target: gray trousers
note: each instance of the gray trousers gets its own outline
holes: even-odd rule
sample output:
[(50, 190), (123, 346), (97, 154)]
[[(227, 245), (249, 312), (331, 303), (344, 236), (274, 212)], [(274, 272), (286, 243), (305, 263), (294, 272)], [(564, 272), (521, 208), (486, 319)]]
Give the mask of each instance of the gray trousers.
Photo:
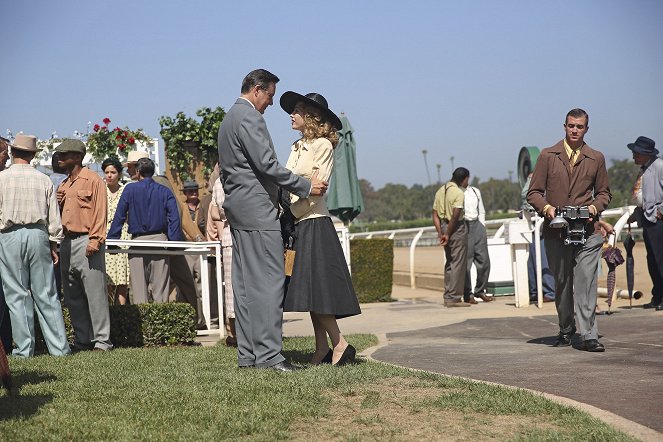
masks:
[(87, 234), (74, 238), (65, 237), (61, 243), (60, 252), (60, 263), (65, 303), (69, 309), (72, 326), (74, 330), (74, 344), (81, 348), (88, 348), (95, 347), (103, 349), (109, 349), (113, 347), (110, 338), (110, 323), (105, 270), (105, 245), (101, 246), (100, 250), (88, 257), (84, 254), (89, 240)]
[[(487, 234), (485, 226), (478, 220), (466, 221), (468, 229), (467, 244), (467, 265), (464, 292), (466, 302), (473, 293), (479, 295), (486, 292), (490, 271), (490, 261), (487, 242)], [(473, 292), (471, 281), (471, 270), (473, 263), (476, 267), (477, 273), (476, 283)]]
[[(142, 304), (150, 302), (161, 303), (167, 303), (169, 292), (169, 256), (165, 255), (152, 255), (130, 254), (129, 260), (130, 278), (130, 283), (132, 294), (132, 302), (135, 304)], [(139, 236), (138, 240), (151, 240), (168, 241), (166, 234), (160, 234)]]
[(6, 302), (11, 318), (12, 335), (16, 345), (12, 355), (24, 357), (34, 356), (35, 347), (35, 334), (34, 319), (35, 307), (42, 332), (50, 354), (58, 356), (69, 354), (70, 350), (67, 339), (61, 306), (56, 289), (48, 235), (46, 227), (34, 224), (25, 226), (16, 226), (0, 233), (0, 270), (3, 276), (2, 281)]
[(203, 312), (202, 299), (202, 285), (201, 278), (200, 257), (197, 255), (185, 255), (185, 259), (188, 267), (192, 275), (194, 283), (194, 300), (195, 304), (192, 304), (196, 310), (197, 316), (197, 326), (205, 326), (205, 320)]
[(546, 252), (551, 270), (555, 278), (556, 295), (555, 302), (558, 314), (560, 332), (566, 333), (570, 332), (574, 325), (574, 310), (575, 312), (575, 322), (583, 340), (598, 339), (598, 330), (595, 318), (595, 308), (597, 300), (597, 268), (603, 241), (600, 233), (595, 233), (589, 237), (584, 245), (564, 245), (561, 239), (545, 237)]
[[(446, 262), (445, 263), (445, 272), (444, 281), (445, 285), (444, 298), (445, 301), (459, 301), (463, 298), (467, 265), (467, 229), (464, 221), (459, 221), (459, 225), (449, 240), (446, 246), (444, 246)], [(443, 221), (441, 226), (444, 233), (447, 228), (447, 224)]]
[(282, 237), (280, 231), (246, 231), (232, 229), (233, 246), (232, 279), (234, 294), (238, 351), (238, 366), (270, 367), (285, 360), (281, 354), (282, 346), (282, 329), (285, 274)]

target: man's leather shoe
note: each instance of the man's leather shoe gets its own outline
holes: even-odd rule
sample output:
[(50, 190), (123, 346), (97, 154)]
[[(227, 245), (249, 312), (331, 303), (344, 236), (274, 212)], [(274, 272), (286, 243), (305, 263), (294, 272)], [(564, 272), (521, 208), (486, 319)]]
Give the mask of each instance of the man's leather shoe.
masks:
[(475, 295), (475, 297), (480, 299), (485, 302), (490, 302), (494, 301), (494, 297), (488, 295), (484, 293), (482, 293), (478, 295)]
[(301, 368), (293, 365), (286, 361), (283, 361), (273, 365), (265, 368), (269, 369), (284, 372), (291, 372), (301, 370)]
[(468, 300), (465, 300), (465, 303), (470, 304), (478, 304), (478, 300), (477, 302), (472, 295)]
[(582, 345), (582, 349), (589, 352), (603, 352), (605, 351), (605, 347), (596, 339), (589, 339), (584, 341)]
[(656, 312), (657, 311), (663, 311), (663, 303), (660, 304), (655, 307)]
[(552, 298), (544, 296), (542, 300), (542, 302), (546, 303), (550, 302), (554, 302), (555, 300), (556, 299)]
[(663, 304), (655, 304), (653, 301), (645, 304), (643, 304), (643, 308), (646, 309), (656, 309), (658, 306), (663, 305)]
[(572, 338), (577, 330), (574, 326), (571, 331), (567, 333), (564, 333), (560, 331), (558, 337), (556, 341), (553, 345), (555, 347), (561, 347), (570, 346)]
[(444, 304), (445, 307), (470, 307), (470, 304), (468, 303), (464, 303), (464, 302), (460, 300), (455, 300), (457, 301), (445, 301)]

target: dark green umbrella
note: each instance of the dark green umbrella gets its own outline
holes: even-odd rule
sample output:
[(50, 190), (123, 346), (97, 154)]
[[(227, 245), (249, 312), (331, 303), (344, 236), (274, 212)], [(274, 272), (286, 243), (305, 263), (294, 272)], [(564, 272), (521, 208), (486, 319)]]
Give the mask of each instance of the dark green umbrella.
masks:
[(338, 132), (339, 138), (339, 142), (334, 152), (334, 166), (330, 181), (327, 199), (327, 203), (330, 213), (342, 220), (346, 225), (359, 215), (363, 208), (363, 200), (360, 189), (359, 180), (357, 175), (355, 143), (352, 127), (344, 114), (341, 114), (342, 129)]

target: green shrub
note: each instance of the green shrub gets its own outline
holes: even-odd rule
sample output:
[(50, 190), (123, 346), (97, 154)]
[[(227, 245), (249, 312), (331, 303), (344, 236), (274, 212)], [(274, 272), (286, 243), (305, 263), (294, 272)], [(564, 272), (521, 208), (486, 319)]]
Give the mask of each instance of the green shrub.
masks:
[[(195, 325), (196, 313), (192, 306), (186, 303), (168, 303), (164, 304), (117, 305), (109, 307), (111, 331), (110, 335), (111, 341), (115, 347), (144, 347), (155, 346), (188, 345), (192, 344), (196, 338)], [(36, 336), (36, 353), (46, 353), (47, 349), (37, 320), (35, 320)], [(63, 306), (63, 314), (68, 342), (73, 342), (74, 336), (68, 309)]]
[(350, 241), (352, 278), (354, 287), (360, 302), (384, 302), (391, 301), (391, 295), (393, 279), (393, 240), (384, 238), (377, 238), (373, 239), (354, 239)]

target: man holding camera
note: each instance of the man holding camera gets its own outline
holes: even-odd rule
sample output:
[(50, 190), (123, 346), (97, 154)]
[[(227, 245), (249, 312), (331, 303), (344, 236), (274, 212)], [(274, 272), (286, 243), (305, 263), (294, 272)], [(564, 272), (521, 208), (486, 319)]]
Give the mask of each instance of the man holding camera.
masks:
[[(598, 330), (595, 318), (595, 310), (597, 295), (597, 270), (602, 242), (597, 216), (608, 206), (611, 197), (604, 155), (585, 144), (584, 137), (588, 130), (588, 115), (584, 110), (575, 108), (568, 112), (564, 125), (566, 137), (557, 144), (542, 151), (535, 167), (527, 197), (528, 202), (545, 218), (543, 232), (549, 264), (555, 278), (556, 288), (556, 302), (560, 331), (554, 346), (558, 347), (569, 346), (576, 331), (576, 322), (582, 339), (581, 349), (592, 352), (602, 352), (606, 349), (598, 340)], [(583, 238), (579, 241), (568, 242), (567, 229), (550, 227), (551, 222), (557, 213), (557, 208), (571, 206), (571, 212), (588, 213)]]

